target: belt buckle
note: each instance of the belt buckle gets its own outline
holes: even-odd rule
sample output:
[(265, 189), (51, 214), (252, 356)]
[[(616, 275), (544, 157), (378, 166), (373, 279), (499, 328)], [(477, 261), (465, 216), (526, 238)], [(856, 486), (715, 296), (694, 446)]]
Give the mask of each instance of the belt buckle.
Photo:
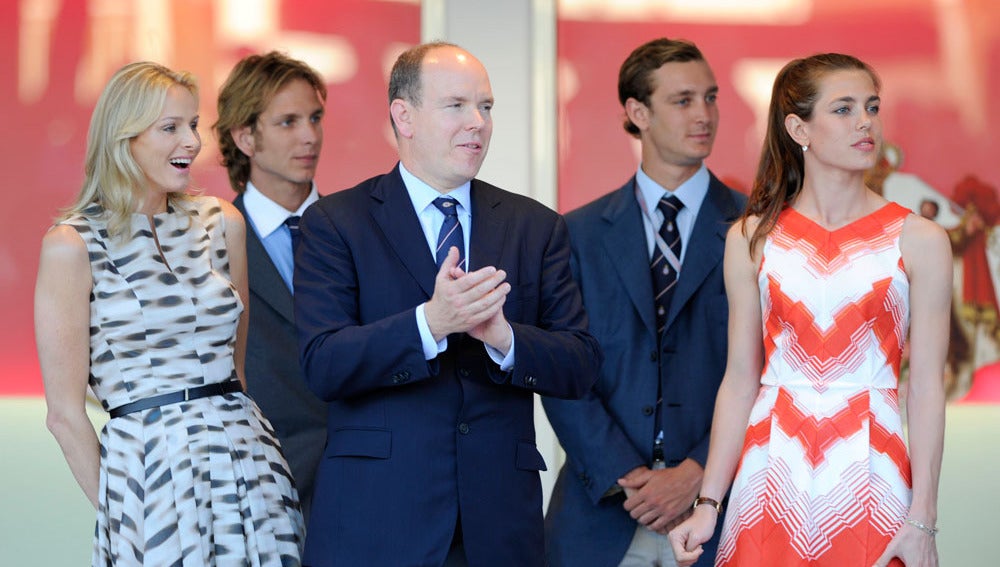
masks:
[(183, 401), (185, 402), (189, 401), (189, 395), (190, 389), (184, 389), (183, 392)]
[(665, 457), (662, 444), (658, 444), (654, 446), (652, 454), (653, 460), (655, 462), (665, 462)]

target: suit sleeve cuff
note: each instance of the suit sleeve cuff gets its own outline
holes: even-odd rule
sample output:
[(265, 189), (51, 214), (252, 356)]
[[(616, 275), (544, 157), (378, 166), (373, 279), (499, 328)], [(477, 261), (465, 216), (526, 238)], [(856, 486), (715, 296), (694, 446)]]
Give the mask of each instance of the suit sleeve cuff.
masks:
[(498, 350), (484, 343), (487, 353), (494, 362), (500, 366), (501, 371), (508, 372), (514, 367), (514, 360), (515, 344), (513, 336), (513, 331), (508, 322), (508, 327), (510, 339), (510, 348), (508, 352), (505, 356)]
[(415, 311), (416, 321), (422, 345), (425, 360), (432, 360), (447, 349), (447, 336), (440, 341), (435, 341), (427, 323), (424, 310), (426, 303), (418, 305)]

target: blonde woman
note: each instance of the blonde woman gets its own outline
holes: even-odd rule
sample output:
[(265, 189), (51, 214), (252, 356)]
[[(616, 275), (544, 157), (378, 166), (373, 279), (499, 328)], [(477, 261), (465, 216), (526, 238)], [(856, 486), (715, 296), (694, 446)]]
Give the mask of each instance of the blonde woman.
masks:
[[(146, 62), (127, 65), (114, 75), (97, 102), (90, 125), (83, 187), (74, 203), (44, 237), (35, 297), (36, 334), (48, 408), (47, 422), (81, 488), (98, 511), (92, 565), (290, 565), (298, 564), (304, 534), (297, 494), (269, 424), (243, 390), (247, 282), (243, 218), (233, 206), (214, 197), (188, 196), (191, 163), (200, 151), (197, 87), (191, 75)], [(98, 438), (84, 411), (88, 383), (111, 418)]]

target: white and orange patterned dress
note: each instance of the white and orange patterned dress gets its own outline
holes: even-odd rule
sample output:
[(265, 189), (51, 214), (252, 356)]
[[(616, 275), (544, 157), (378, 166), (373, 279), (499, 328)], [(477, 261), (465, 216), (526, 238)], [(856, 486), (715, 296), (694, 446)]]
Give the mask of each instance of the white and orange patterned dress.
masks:
[(799, 566), (868, 567), (877, 560), (906, 517), (911, 497), (910, 466), (903, 436), (897, 388), (901, 358), (909, 321), (909, 285), (899, 246), (904, 220), (910, 211), (894, 203), (831, 232), (791, 208), (785, 208), (765, 242), (759, 274), (765, 357), (760, 390), (751, 412), (742, 456), (732, 489), (716, 566)]

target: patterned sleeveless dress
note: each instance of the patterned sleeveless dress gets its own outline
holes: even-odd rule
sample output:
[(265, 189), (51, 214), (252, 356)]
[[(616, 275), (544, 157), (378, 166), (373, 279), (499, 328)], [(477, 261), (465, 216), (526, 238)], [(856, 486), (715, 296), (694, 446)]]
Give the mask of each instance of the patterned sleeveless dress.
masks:
[[(111, 419), (101, 432), (100, 497), (92, 565), (205, 566), (209, 565), (270, 566), (298, 565), (305, 532), (297, 494), (273, 431), (253, 401), (241, 392), (151, 408)], [(166, 213), (156, 215), (153, 230), (146, 215), (132, 215), (131, 239), (109, 238), (101, 208), (96, 205), (63, 223), (76, 228), (88, 247), (92, 270), (90, 387), (106, 410), (141, 399), (201, 385), (225, 381), (234, 376), (233, 354), (237, 322), (244, 307), (230, 280), (223, 211), (215, 197), (195, 197), (170, 205)]]
[(875, 212), (831, 232), (790, 208), (785, 208), (765, 243), (759, 275), (765, 356), (759, 393), (752, 409), (741, 458), (732, 490), (716, 561), (716, 566), (797, 566), (870, 567), (881, 554), (907, 515), (911, 494), (909, 459), (903, 437), (897, 388), (902, 351), (909, 325), (909, 285), (898, 246), (904, 221), (910, 211), (892, 202)]

